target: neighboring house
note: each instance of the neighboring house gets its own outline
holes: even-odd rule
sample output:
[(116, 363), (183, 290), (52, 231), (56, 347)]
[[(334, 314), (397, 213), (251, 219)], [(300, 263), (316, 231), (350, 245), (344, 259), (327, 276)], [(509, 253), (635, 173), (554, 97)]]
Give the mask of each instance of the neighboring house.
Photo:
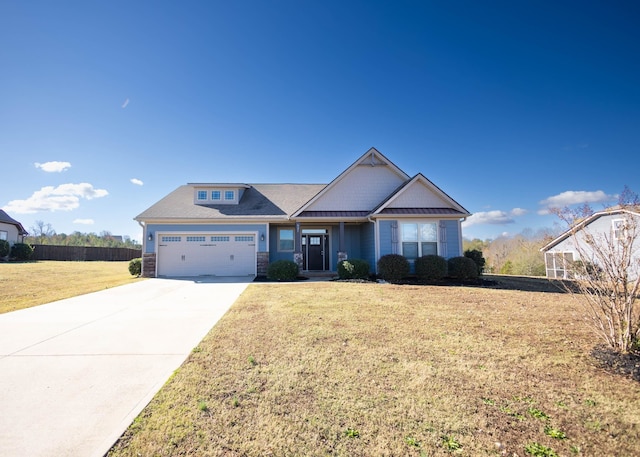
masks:
[(0, 209), (0, 240), (8, 241), (10, 245), (23, 242), (24, 238), (28, 233), (23, 227), (21, 223), (12, 218), (4, 211)]
[(461, 223), (470, 213), (420, 173), (411, 178), (373, 147), (329, 184), (272, 184), (194, 183), (181, 186), (136, 217), (143, 228), (143, 276), (184, 276), (215, 275), (220, 276), (265, 275), (269, 263), (282, 259), (296, 261), (302, 271), (336, 271), (338, 262), (343, 259), (358, 258), (367, 260), (374, 272), (378, 258), (386, 254), (399, 253), (412, 261), (421, 255), (436, 254), (448, 258), (462, 255)]
[[(581, 221), (545, 246), (539, 250), (544, 253), (547, 279), (572, 279), (571, 263), (577, 261), (588, 262), (592, 264), (597, 264), (598, 260), (584, 238), (586, 234), (591, 235), (595, 241), (601, 243), (616, 242), (626, 235), (626, 225), (630, 222), (640, 229), (640, 212), (627, 209), (613, 208), (597, 212)], [(634, 246), (635, 255), (640, 256), (640, 230)]]

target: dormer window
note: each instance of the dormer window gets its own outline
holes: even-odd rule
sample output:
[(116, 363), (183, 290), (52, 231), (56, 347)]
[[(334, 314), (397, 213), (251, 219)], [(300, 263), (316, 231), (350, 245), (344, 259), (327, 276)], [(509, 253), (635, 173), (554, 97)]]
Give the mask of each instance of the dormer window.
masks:
[(225, 190), (225, 200), (229, 201), (230, 200), (234, 200), (235, 198), (235, 191), (231, 190), (227, 190), (226, 192)]
[(202, 190), (201, 190), (197, 192), (197, 198), (199, 201), (203, 201), (207, 200), (207, 192)]
[(221, 198), (221, 193), (219, 190), (215, 190), (211, 192), (211, 199), (214, 201), (219, 201)]

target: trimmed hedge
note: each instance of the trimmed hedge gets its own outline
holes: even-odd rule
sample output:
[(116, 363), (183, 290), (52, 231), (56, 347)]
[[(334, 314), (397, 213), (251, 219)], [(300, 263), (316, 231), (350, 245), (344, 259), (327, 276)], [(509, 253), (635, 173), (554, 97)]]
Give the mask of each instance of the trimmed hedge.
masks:
[(135, 276), (139, 276), (141, 275), (142, 263), (142, 259), (140, 258), (134, 258), (136, 259), (132, 259), (129, 263), (128, 269), (131, 275)]
[(3, 258), (9, 255), (11, 247), (10, 246), (9, 242), (5, 240), (0, 240), (0, 258)]
[(296, 279), (298, 275), (299, 269), (297, 263), (289, 260), (279, 260), (270, 264), (267, 269), (267, 278), (272, 280), (283, 281), (292, 281)]
[(10, 254), (10, 258), (14, 259), (18, 261), (25, 261), (29, 260), (33, 254), (33, 248), (29, 245), (25, 243), (15, 243), (11, 248)]
[(381, 278), (385, 280), (400, 280), (409, 274), (410, 268), (408, 260), (400, 254), (387, 254), (380, 258), (377, 263), (378, 273)]
[(415, 260), (415, 271), (418, 278), (425, 280), (438, 280), (446, 276), (448, 271), (447, 260), (440, 256), (436, 255), (426, 255)]
[(462, 256), (463, 257), (453, 257), (448, 260), (448, 275), (453, 278), (462, 280), (477, 279), (479, 275), (476, 263), (470, 258)]
[(479, 276), (482, 275), (486, 261), (483, 255), (482, 251), (476, 249), (472, 250), (467, 250), (464, 252), (464, 256), (469, 258), (473, 260), (476, 264)]
[(369, 264), (367, 261), (360, 259), (352, 259), (348, 260), (343, 260), (338, 263), (338, 275), (340, 279), (368, 279), (370, 270)]

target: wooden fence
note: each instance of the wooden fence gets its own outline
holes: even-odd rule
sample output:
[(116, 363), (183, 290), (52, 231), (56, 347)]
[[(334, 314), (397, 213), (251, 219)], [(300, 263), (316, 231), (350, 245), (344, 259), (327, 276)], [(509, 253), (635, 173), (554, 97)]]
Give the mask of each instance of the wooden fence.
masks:
[(132, 259), (142, 257), (141, 249), (101, 247), (64, 246), (54, 245), (32, 245), (34, 250), (32, 260), (82, 261), (128, 261)]

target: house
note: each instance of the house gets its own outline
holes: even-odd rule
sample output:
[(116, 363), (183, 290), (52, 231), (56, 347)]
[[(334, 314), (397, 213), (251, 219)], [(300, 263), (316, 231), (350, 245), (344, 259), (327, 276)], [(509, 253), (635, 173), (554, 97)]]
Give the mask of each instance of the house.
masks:
[(143, 275), (149, 277), (215, 275), (222, 276), (265, 275), (269, 263), (282, 259), (296, 261), (303, 272), (335, 272), (339, 261), (350, 258), (366, 259), (374, 272), (378, 258), (394, 252), (403, 255), (411, 261), (422, 255), (437, 254), (447, 258), (462, 255), (461, 222), (471, 214), (443, 191), (421, 174), (410, 177), (376, 149), (371, 148), (329, 184), (255, 184), (233, 183), (192, 183), (181, 186), (134, 218), (143, 228)]
[(29, 234), (24, 228), (21, 223), (12, 218), (4, 211), (0, 209), (0, 240), (8, 241), (11, 246), (16, 243), (23, 243), (24, 237)]
[[(625, 208), (612, 208), (595, 213), (584, 219), (539, 250), (544, 253), (547, 279), (571, 279), (573, 275), (571, 264), (577, 261), (587, 262), (596, 265), (605, 257), (616, 255), (615, 244), (622, 241), (624, 237), (629, 237), (628, 229), (633, 226), (640, 230), (640, 212)], [(629, 249), (640, 261), (640, 237), (633, 236), (635, 242)], [(594, 253), (594, 251), (586, 241), (584, 237), (589, 237), (600, 246), (601, 254)]]

